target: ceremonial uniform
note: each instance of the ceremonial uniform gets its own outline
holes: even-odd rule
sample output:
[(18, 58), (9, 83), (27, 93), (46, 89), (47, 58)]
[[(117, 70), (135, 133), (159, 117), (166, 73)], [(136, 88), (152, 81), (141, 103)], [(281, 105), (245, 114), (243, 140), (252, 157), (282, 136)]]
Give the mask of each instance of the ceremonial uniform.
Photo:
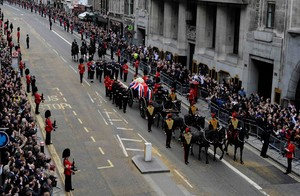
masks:
[(86, 65), (87, 66), (88, 74), (88, 75), (87, 79), (91, 79), (91, 67), (93, 63), (90, 58)]
[(111, 96), (109, 94), (109, 90), (110, 80), (109, 76), (105, 76), (104, 83), (106, 91), (106, 97), (107, 97)]
[(36, 91), (34, 95), (35, 97), (35, 103), (36, 105), (35, 110), (35, 114), (39, 114), (40, 113), (39, 110), (39, 106), (42, 100), (41, 95), (37, 92)]
[(209, 127), (210, 125), (213, 130), (217, 130), (217, 129), (219, 125), (218, 121), (215, 117), (215, 115), (213, 112), (212, 117), (209, 122)]
[(24, 64), (23, 61), (20, 61), (19, 66), (20, 76), (23, 77)]
[(171, 143), (171, 139), (173, 130), (174, 120), (172, 119), (170, 114), (168, 114), (168, 118), (165, 122), (165, 127), (164, 127), (166, 134), (166, 148), (171, 148), (170, 143)]
[(239, 125), (239, 120), (237, 118), (237, 113), (234, 112), (232, 115), (232, 117), (229, 122), (229, 127), (228, 138), (232, 140), (236, 137), (238, 125)]
[(286, 148), (285, 147), (286, 154), (288, 165), (287, 169), (285, 173), (286, 174), (291, 173), (292, 169), (292, 160), (294, 156), (295, 150), (295, 145), (289, 140), (288, 139), (288, 144)]
[(31, 81), (31, 77), (28, 73), (26, 76), (27, 93), (30, 93), (30, 87)]
[(51, 142), (51, 133), (53, 129), (53, 126), (51, 121), (50, 116), (46, 118), (45, 123), (46, 127), (45, 125), (46, 136), (45, 143), (47, 145), (53, 144)]
[(83, 59), (81, 57), (80, 61), (80, 65), (79, 63), (78, 68), (80, 76), (80, 83), (82, 83), (83, 77), (83, 75), (85, 71), (85, 67), (83, 63)]
[(151, 130), (151, 126), (153, 123), (155, 109), (152, 104), (152, 101), (150, 101), (148, 106), (147, 109), (148, 126), (148, 132), (149, 132), (153, 131)]
[(176, 101), (177, 100), (177, 96), (173, 88), (172, 91), (168, 96), (168, 99), (171, 101)]
[(65, 190), (66, 192), (70, 192), (71, 190), (75, 190), (72, 187), (72, 182), (71, 178), (72, 174), (72, 164), (68, 159), (68, 157), (66, 157), (66, 159), (65, 157), (63, 161), (64, 167), (65, 183)]
[(198, 110), (197, 106), (195, 106), (194, 102), (189, 108), (189, 112), (188, 113), (194, 117), (196, 114)]
[(126, 62), (124, 65), (123, 63), (122, 70), (123, 68), (124, 78), (124, 82), (128, 81), (127, 80), (127, 79), (129, 68)]
[(184, 154), (184, 158), (185, 164), (186, 164), (190, 163), (188, 161), (189, 152), (192, 138), (192, 135), (189, 128), (186, 128), (186, 130), (184, 134), (183, 133), (183, 138)]
[(122, 106), (124, 114), (125, 112), (126, 114), (126, 110), (128, 101), (128, 91), (125, 89), (124, 88), (122, 95), (122, 102), (123, 106)]

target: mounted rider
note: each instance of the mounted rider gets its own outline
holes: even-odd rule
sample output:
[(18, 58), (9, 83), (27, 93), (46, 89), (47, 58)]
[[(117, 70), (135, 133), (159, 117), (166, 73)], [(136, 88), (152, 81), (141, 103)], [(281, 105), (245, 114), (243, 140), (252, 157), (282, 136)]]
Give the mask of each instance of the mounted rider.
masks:
[(215, 131), (217, 131), (218, 126), (219, 128), (219, 123), (217, 119), (216, 120), (216, 116), (215, 113), (212, 113), (211, 115), (212, 117), (209, 122), (209, 129)]
[(198, 108), (195, 104), (195, 102), (191, 102), (193, 103), (190, 105), (188, 113), (193, 117), (193, 120), (198, 111)]
[(172, 100), (172, 102), (177, 100), (177, 96), (175, 92), (175, 90), (173, 87), (171, 90), (171, 93), (169, 93), (168, 98), (171, 102)]
[(237, 119), (238, 115), (235, 111), (234, 113), (233, 111), (232, 116), (229, 122), (228, 129), (227, 137), (233, 139), (235, 138), (238, 132), (237, 130), (239, 125), (239, 120)]

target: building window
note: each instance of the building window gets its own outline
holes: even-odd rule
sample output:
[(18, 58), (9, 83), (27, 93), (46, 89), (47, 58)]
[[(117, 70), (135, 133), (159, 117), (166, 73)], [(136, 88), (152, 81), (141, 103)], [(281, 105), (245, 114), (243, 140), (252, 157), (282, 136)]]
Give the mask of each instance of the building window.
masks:
[(125, 0), (125, 14), (130, 15), (134, 14), (133, 13), (134, 5), (134, 0)]
[(269, 28), (274, 28), (274, 24), (275, 12), (275, 3), (268, 3), (267, 8), (267, 22), (266, 27)]

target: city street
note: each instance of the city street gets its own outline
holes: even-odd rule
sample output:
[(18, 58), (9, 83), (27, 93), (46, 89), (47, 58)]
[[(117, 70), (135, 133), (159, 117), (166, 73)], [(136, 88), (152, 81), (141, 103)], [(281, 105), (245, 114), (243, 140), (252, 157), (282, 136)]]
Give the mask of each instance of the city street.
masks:
[[(165, 135), (162, 129), (154, 126), (151, 134), (147, 130), (147, 121), (139, 116), (138, 103), (134, 103), (132, 108), (128, 107), (125, 114), (110, 101), (105, 95), (104, 84), (97, 81), (91, 83), (87, 78), (87, 72), (84, 76), (84, 82), (80, 84), (77, 62), (72, 61), (70, 51), (72, 41), (76, 39), (78, 44), (82, 45), (78, 35), (68, 33), (57, 23), (53, 24), (52, 31), (49, 30), (49, 20), (17, 6), (5, 4), (1, 7), (4, 14), (4, 20), (9, 19), (13, 24), (15, 29), (19, 26), (21, 30), (21, 44), (23, 59), (30, 70), (31, 75), (35, 75), (39, 92), (44, 94), (45, 101), (41, 104), (39, 122), (44, 122), (44, 112), (49, 109), (52, 113), (51, 119), (56, 120), (58, 128), (52, 135), (51, 153), (55, 153), (53, 157), (60, 172), (63, 171), (61, 155), (64, 148), (69, 148), (79, 170), (72, 178), (74, 191), (70, 194), (91, 196), (100, 195), (228, 195), (298, 195), (300, 188), (298, 177), (282, 174), (285, 169), (275, 165), (272, 161), (263, 159), (259, 156), (255, 150), (248, 146), (244, 150), (244, 165), (233, 161), (233, 147), (230, 147), (229, 156), (224, 155), (224, 160), (213, 162), (211, 154), (209, 158), (209, 164), (205, 164), (204, 158), (200, 162), (197, 158), (198, 148), (195, 148), (195, 157), (190, 156), (189, 165), (184, 165), (183, 154), (183, 147), (173, 138), (170, 149), (165, 148)], [(131, 157), (143, 153), (145, 141), (153, 144), (153, 155), (162, 160), (170, 170), (171, 173), (141, 174), (132, 162)], [(26, 34), (30, 35), (30, 48), (26, 50)], [(187, 114), (187, 108), (183, 105), (181, 115)], [(129, 72), (129, 82), (133, 77), (134, 72)], [(16, 34), (14, 30), (13, 39), (16, 43)]]

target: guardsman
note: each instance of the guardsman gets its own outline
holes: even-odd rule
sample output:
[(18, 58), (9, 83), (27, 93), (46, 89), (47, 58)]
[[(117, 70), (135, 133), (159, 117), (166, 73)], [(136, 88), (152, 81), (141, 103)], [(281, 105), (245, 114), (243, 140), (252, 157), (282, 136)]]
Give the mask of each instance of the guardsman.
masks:
[(23, 61), (21, 60), (19, 64), (19, 66), (20, 76), (23, 77), (23, 72), (25, 65)]
[(173, 131), (173, 127), (174, 121), (172, 118), (172, 114), (168, 114), (167, 117), (166, 121), (165, 122), (165, 127), (164, 127), (166, 134), (166, 148), (171, 148), (170, 143), (171, 143), (171, 139)]
[(111, 96), (109, 95), (109, 91), (110, 79), (108, 75), (106, 77), (105, 75), (104, 83), (106, 91), (105, 90), (106, 94), (105, 92), (106, 96), (107, 97)]
[(126, 111), (128, 100), (129, 97), (128, 92), (126, 88), (123, 89), (122, 97), (122, 101), (123, 107), (122, 105), (123, 111), (123, 113), (126, 113)]
[(173, 88), (172, 87), (171, 92), (168, 96), (168, 99), (173, 102), (174, 101), (178, 100), (177, 99), (177, 96), (175, 92), (175, 89)]
[(190, 115), (194, 118), (198, 110), (198, 108), (195, 104), (195, 102), (192, 102), (192, 103), (189, 108), (189, 112), (188, 110), (189, 115)]
[(64, 150), (62, 154), (64, 168), (65, 182), (65, 191), (68, 192), (75, 190), (72, 187), (72, 182), (71, 177), (73, 173), (72, 169), (73, 165), (68, 159), (70, 156), (70, 148), (69, 150), (68, 148)]
[(188, 161), (189, 152), (192, 138), (192, 133), (191, 135), (190, 129), (191, 128), (187, 127), (184, 134), (183, 133), (183, 138), (184, 154), (184, 159), (186, 166), (189, 162)]
[(294, 156), (295, 150), (295, 146), (293, 142), (289, 139), (288, 138), (288, 143), (285, 149), (285, 154), (287, 158), (288, 166), (286, 172), (283, 174), (288, 174), (292, 172), (292, 161)]
[(26, 80), (27, 92), (28, 93), (30, 93), (30, 90), (31, 78), (29, 69), (27, 69), (29, 68), (25, 69)]
[(127, 63), (127, 60), (124, 60), (124, 63), (122, 67), (124, 75), (124, 82), (128, 81), (127, 80), (128, 73), (129, 69), (129, 67)]
[(91, 69), (92, 63), (93, 65), (92, 59), (93, 58), (89, 57), (87, 64), (86, 64), (88, 72), (88, 76), (87, 79), (91, 79)]
[(211, 115), (212, 117), (209, 122), (209, 125), (210, 129), (215, 130), (213, 131), (217, 130), (218, 126), (219, 127), (218, 119), (217, 121), (215, 113), (212, 113)]
[(36, 95), (35, 94), (34, 90), (36, 87), (36, 79), (34, 75), (32, 76), (31, 77), (31, 82), (32, 96)]
[(45, 123), (45, 127), (46, 135), (45, 144), (48, 145), (52, 144), (51, 139), (51, 133), (53, 130), (53, 125), (50, 118), (51, 117), (51, 113), (50, 110), (47, 110), (45, 113), (45, 119), (46, 117)]
[(113, 92), (113, 86), (114, 80), (112, 79), (108, 76), (110, 78), (108, 87), (109, 93), (108, 92), (109, 96), (109, 100), (112, 100)]
[(81, 58), (79, 59), (80, 65), (79, 63), (78, 68), (80, 76), (80, 83), (82, 83), (83, 77), (83, 75), (85, 71), (85, 67), (83, 63), (84, 62), (83, 58)]
[(36, 107), (35, 108), (35, 114), (40, 114), (39, 110), (39, 106), (42, 100), (42, 96), (38, 93), (38, 89), (39, 88), (35, 87), (34, 90), (31, 91), (36, 92), (34, 94)]
[(151, 132), (152, 131), (151, 126), (152, 126), (155, 113), (155, 107), (154, 109), (153, 104), (151, 100), (150, 100), (147, 108), (147, 112), (148, 124), (148, 132)]

